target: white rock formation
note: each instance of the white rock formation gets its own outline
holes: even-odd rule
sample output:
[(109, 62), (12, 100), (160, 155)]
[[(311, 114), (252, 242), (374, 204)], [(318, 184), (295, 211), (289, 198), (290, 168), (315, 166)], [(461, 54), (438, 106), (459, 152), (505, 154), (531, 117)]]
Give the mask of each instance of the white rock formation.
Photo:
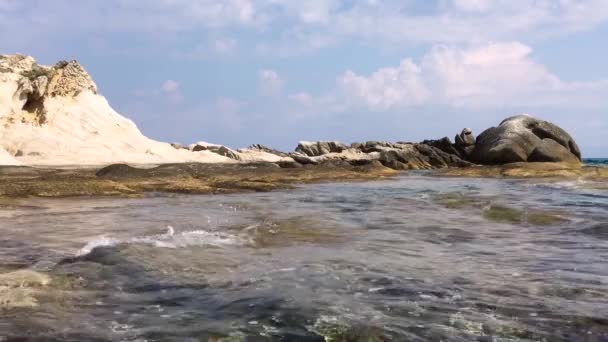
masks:
[(0, 148), (0, 165), (22, 165), (20, 164), (22, 163), (15, 159), (15, 158), (2, 148)]
[(20, 55), (0, 55), (0, 165), (71, 165), (75, 166), (102, 165), (111, 163), (152, 164), (187, 162), (236, 162), (231, 159), (209, 151), (192, 152), (185, 149), (176, 149), (168, 143), (159, 142), (145, 137), (138, 129), (133, 122), (114, 111), (103, 96), (97, 94), (97, 87), (86, 71), (75, 61), (59, 63), (52, 67), (38, 65), (32, 57)]

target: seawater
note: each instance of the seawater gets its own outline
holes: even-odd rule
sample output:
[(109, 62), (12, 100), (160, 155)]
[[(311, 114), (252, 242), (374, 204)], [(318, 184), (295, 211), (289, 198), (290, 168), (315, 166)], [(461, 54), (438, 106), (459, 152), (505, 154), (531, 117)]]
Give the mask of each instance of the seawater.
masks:
[(586, 158), (588, 159), (583, 159), (583, 163), (587, 165), (594, 166), (608, 166), (608, 158)]
[(0, 204), (0, 272), (28, 269), (50, 275), (54, 281), (47, 287), (28, 289), (38, 302), (35, 308), (0, 307), (0, 340), (111, 341), (607, 341), (608, 337), (608, 190), (600, 183), (572, 181), (560, 182), (449, 178), (436, 178), (420, 173), (380, 182), (310, 185), (287, 191), (265, 193), (203, 196), (183, 195), (152, 195), (139, 199), (93, 198), (61, 199), (29, 199)]

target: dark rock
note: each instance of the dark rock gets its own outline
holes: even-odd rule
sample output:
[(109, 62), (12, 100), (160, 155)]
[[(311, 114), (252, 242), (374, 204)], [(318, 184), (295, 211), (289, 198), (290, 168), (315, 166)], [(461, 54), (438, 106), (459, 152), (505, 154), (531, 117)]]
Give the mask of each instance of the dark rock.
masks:
[(206, 145), (200, 145), (198, 144), (191, 148), (193, 152), (204, 151), (208, 151), (236, 160), (240, 160), (240, 158), (237, 153), (237, 152), (224, 146), (212, 145), (204, 146)]
[(442, 151), (446, 153), (458, 156), (460, 158), (462, 158), (462, 154), (455, 146), (448, 137), (445, 137), (439, 140), (426, 140), (421, 143), (424, 144), (437, 148)]
[(460, 147), (465, 147), (475, 145), (475, 138), (471, 129), (469, 128), (464, 128), (460, 134), (456, 135), (455, 140), (455, 145), (459, 146)]
[(567, 149), (554, 140), (547, 138), (541, 141), (530, 155), (527, 161), (530, 162), (565, 162), (574, 163), (581, 162), (578, 158)]
[(469, 162), (463, 160), (456, 155), (447, 153), (436, 147), (424, 144), (409, 144), (405, 145), (397, 145), (399, 148), (386, 149), (380, 152), (380, 156), (379, 161), (385, 166), (396, 170), (413, 169), (430, 169), (452, 167), (468, 167), (474, 165)]
[(236, 152), (224, 146), (221, 146), (217, 148), (214, 147), (209, 149), (210, 151), (223, 156), (236, 160), (240, 160), (240, 158)]
[(379, 161), (385, 166), (396, 170), (415, 169), (426, 169), (431, 168), (429, 164), (425, 162), (425, 160), (419, 158), (420, 156), (412, 148), (408, 150), (404, 149), (388, 149), (381, 152), (380, 153)]
[(361, 151), (364, 145), (364, 144), (356, 142), (354, 144), (353, 142), (350, 146), (351, 149), (359, 150)]
[(421, 154), (427, 157), (429, 162), (434, 168), (455, 167), (469, 167), (474, 164), (464, 160), (457, 155), (446, 152), (436, 147), (428, 145), (420, 144), (416, 144), (415, 147)]
[(319, 162), (310, 157), (300, 153), (292, 153), (288, 155), (296, 162), (303, 165), (308, 165), (310, 164), (315, 165)]
[(96, 174), (97, 177), (122, 177), (127, 176), (138, 175), (141, 173), (142, 169), (135, 168), (125, 164), (112, 164), (97, 171)]
[(196, 145), (192, 148), (192, 152), (204, 151), (208, 150), (208, 146), (200, 145), (196, 144), (198, 145)]
[(349, 147), (339, 142), (333, 141), (319, 141), (317, 142), (300, 142), (296, 148), (295, 152), (299, 152), (311, 157), (324, 155), (330, 153), (341, 153)]
[(561, 162), (573, 162), (580, 163), (581, 159), (580, 151), (576, 143), (570, 135), (562, 129), (554, 124), (525, 115), (520, 115), (505, 119), (499, 126), (490, 128), (483, 132), (477, 139), (471, 155), (471, 160), (482, 164), (502, 164), (520, 162), (544, 161)]
[(284, 160), (286, 161), (281, 161), (277, 162), (277, 165), (282, 168), (301, 168), (303, 165), (295, 161)]
[(395, 147), (394, 144), (388, 143), (389, 142), (372, 141), (368, 141), (361, 145), (361, 146), (360, 150), (365, 153), (380, 152), (384, 151), (387, 149), (391, 149)]

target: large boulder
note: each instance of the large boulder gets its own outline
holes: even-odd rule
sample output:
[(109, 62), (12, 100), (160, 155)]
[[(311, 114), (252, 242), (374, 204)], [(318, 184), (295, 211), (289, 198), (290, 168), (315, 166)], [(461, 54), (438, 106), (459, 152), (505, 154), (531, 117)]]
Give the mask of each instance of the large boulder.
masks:
[(537, 119), (528, 115), (519, 115), (508, 118), (501, 122), (499, 126), (489, 128), (478, 136), (473, 150), (469, 159), (477, 163), (491, 165), (519, 162), (556, 162), (581, 163), (581, 155), (580, 150), (573, 138), (561, 128), (549, 122)]

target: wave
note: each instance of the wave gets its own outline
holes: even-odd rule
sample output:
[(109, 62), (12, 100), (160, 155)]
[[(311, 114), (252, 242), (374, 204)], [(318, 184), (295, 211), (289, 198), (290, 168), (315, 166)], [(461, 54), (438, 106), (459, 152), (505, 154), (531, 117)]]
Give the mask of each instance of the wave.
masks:
[(167, 233), (133, 238), (121, 239), (105, 236), (101, 236), (94, 239), (89, 242), (76, 253), (76, 257), (81, 257), (90, 254), (95, 248), (116, 246), (122, 244), (144, 244), (162, 248), (177, 248), (193, 246), (214, 246), (218, 247), (234, 245), (244, 245), (248, 242), (239, 236), (217, 232), (211, 232), (203, 230), (188, 231), (176, 233), (172, 226), (167, 226)]

